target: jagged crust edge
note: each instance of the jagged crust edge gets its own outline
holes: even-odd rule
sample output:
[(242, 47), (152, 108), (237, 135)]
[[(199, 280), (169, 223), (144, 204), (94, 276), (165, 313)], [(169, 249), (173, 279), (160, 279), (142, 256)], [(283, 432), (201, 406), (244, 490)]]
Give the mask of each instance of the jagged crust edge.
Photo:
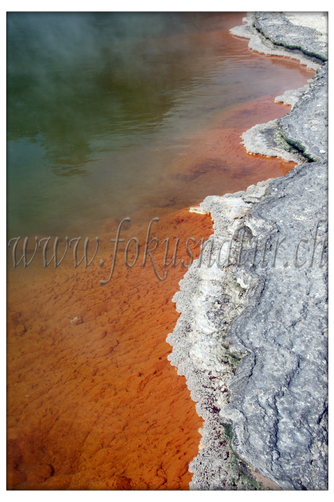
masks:
[[(169, 359), (178, 369), (178, 373), (185, 376), (193, 400), (198, 402), (196, 406), (197, 412), (205, 420), (199, 454), (189, 466), (189, 470), (195, 474), (189, 488), (196, 489), (245, 489), (245, 483), (239, 480), (241, 486), (237, 486), (233, 477), (233, 462), (231, 466), (226, 469), (220, 468), (221, 476), (213, 480), (214, 472), (210, 472), (210, 466), (212, 461), (226, 465), (227, 461), (226, 455), (227, 451), (222, 444), (229, 435), (226, 431), (231, 426), (232, 420), (225, 418), (225, 428), (219, 416), (219, 410), (215, 405), (213, 394), (210, 389), (212, 372), (203, 382), (208, 385), (202, 385), (200, 372), (191, 360), (188, 353), (191, 348), (191, 344), (187, 342), (187, 337), (192, 328), (191, 324), (193, 314), (190, 303), (192, 298), (199, 296), (199, 284), (205, 279), (193, 272), (198, 263), (194, 263), (180, 283), (181, 291), (175, 295), (174, 300), (177, 304), (177, 309), (181, 314), (174, 332), (168, 336), (167, 341), (174, 347)], [(232, 35), (250, 38), (249, 48), (267, 54), (288, 56), (297, 59), (303, 64), (316, 69), (320, 68), (319, 64), (311, 62), (302, 56), (291, 52), (287, 53), (284, 49), (268, 48), (269, 41), (263, 44), (264, 37), (257, 32), (252, 25), (253, 21), (248, 19), (248, 24), (231, 30)], [(227, 194), (223, 198), (247, 201), (248, 209), (243, 215), (238, 217), (240, 229), (243, 221), (249, 217), (252, 208), (267, 196), (267, 190), (258, 200), (247, 200), (247, 192), (240, 192), (236, 194)], [(244, 302), (239, 308), (236, 315), (239, 316), (244, 311), (253, 295), (257, 296), (263, 286), (255, 274), (251, 280), (252, 285), (250, 289), (244, 296)], [(275, 100), (295, 106), (305, 92), (305, 87), (296, 91), (287, 91)], [(201, 205), (206, 212), (211, 212), (213, 219), (215, 219), (212, 209), (212, 197), (207, 197)], [(308, 160), (296, 149), (292, 154), (299, 165)], [(243, 464), (243, 459), (238, 458), (246, 469), (246, 479), (251, 469), (253, 475), (257, 476), (251, 468)], [(202, 470), (202, 479), (199, 483), (195, 476), (198, 470)], [(228, 375), (224, 374), (224, 383), (228, 396)], [(235, 274), (235, 270), (231, 269), (229, 274), (230, 280)], [(267, 485), (257, 486), (251, 483), (251, 488), (260, 488)], [(289, 103), (288, 98), (293, 93), (293, 103)], [(206, 480), (203, 484), (203, 470), (206, 471)], [(233, 346), (234, 355), (238, 353), (238, 347)], [(267, 180), (266, 189), (271, 184), (272, 180)], [(263, 51), (258, 49), (261, 44), (265, 46)], [(204, 250), (203, 257), (208, 257), (208, 253)], [(232, 445), (232, 437), (230, 437), (229, 449)], [(266, 231), (268, 232), (275, 231), (273, 227)], [(225, 292), (231, 291), (225, 285)], [(240, 346), (240, 356), (244, 355)], [(189, 300), (185, 298), (189, 291)], [(264, 130), (267, 124), (262, 124)], [(273, 484), (272, 488), (279, 488)], [(224, 477), (226, 482), (221, 483)], [(211, 453), (217, 454), (215, 458)], [(236, 226), (233, 231), (237, 231)]]

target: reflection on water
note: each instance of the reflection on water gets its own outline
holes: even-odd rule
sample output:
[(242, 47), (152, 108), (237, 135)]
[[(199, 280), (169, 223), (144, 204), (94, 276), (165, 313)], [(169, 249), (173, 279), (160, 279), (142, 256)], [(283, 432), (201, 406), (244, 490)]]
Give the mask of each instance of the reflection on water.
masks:
[[(168, 181), (169, 191), (163, 199), (173, 199), (175, 190), (180, 188), (178, 177), (171, 184), (167, 172), (177, 156), (182, 155), (194, 135), (199, 134), (228, 108), (270, 93), (280, 93), (287, 77), (299, 72), (274, 60), (251, 53), (244, 55), (245, 42), (230, 37), (228, 30), (238, 22), (241, 15), (205, 13), (8, 13), (8, 196), (9, 236), (20, 235), (65, 233), (67, 226), (93, 232), (109, 217), (121, 217), (142, 207), (143, 199)], [(179, 198), (178, 208), (191, 203), (186, 196), (188, 187), (183, 186), (184, 197)], [(195, 199), (199, 200), (203, 194), (195, 193)]]

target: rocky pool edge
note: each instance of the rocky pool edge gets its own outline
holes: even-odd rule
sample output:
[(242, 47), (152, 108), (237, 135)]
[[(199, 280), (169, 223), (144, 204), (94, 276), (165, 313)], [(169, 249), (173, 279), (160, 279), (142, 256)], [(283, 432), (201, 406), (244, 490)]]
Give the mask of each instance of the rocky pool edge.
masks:
[[(174, 295), (177, 311), (181, 313), (173, 333), (168, 335), (167, 342), (174, 348), (168, 359), (186, 379), (198, 414), (205, 420), (198, 454), (188, 468), (193, 474), (190, 489), (327, 489), (327, 148), (327, 39), (323, 28), (323, 13), (309, 13), (306, 20), (301, 13), (249, 13), (245, 25), (232, 29), (231, 34), (248, 38), (250, 49), (268, 54), (292, 57), (318, 71), (305, 88), (286, 92), (275, 100), (292, 104), (292, 110), (281, 119), (256, 126), (243, 134), (244, 145), (249, 152), (295, 160), (298, 164), (285, 177), (252, 185), (244, 192), (208, 197), (200, 204), (201, 211), (210, 213), (214, 223), (214, 232), (204, 247), (201, 260), (196, 260), (180, 283), (180, 291)], [(230, 256), (228, 264), (213, 258), (221, 255), (224, 249)]]

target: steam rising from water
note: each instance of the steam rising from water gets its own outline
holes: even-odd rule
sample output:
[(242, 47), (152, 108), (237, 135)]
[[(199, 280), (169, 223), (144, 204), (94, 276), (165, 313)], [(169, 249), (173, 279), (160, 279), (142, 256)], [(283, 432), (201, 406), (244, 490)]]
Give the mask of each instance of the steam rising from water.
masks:
[[(37, 232), (55, 230), (59, 217), (64, 225), (64, 215), (58, 209), (64, 203), (67, 218), (80, 199), (86, 202), (91, 196), (87, 190), (92, 186), (83, 186), (82, 176), (90, 176), (95, 168), (94, 162), (112, 152), (150, 142), (163, 122), (169, 126), (171, 111), (184, 89), (187, 93), (194, 77), (202, 70), (194, 65), (194, 55), (203, 61), (212, 51), (206, 44), (196, 48), (195, 53), (190, 40), (185, 37), (180, 41), (179, 36), (194, 33), (199, 29), (210, 31), (222, 20), (211, 14), (129, 13), (8, 13), (8, 158), (9, 228), (16, 232)], [(98, 172), (98, 179), (110, 175), (117, 194), (125, 187), (119, 185), (120, 171), (125, 173), (124, 180), (144, 176), (148, 158), (141, 160), (136, 152), (135, 162), (118, 158), (109, 163), (108, 173)], [(49, 215), (48, 221), (40, 225), (43, 215)], [(67, 181), (56, 180), (54, 176), (66, 177)]]
[[(187, 45), (174, 46), (171, 40), (165, 55), (161, 59), (161, 48), (157, 38), (167, 37), (171, 33), (183, 33), (196, 29), (196, 25), (203, 21), (203, 16), (151, 13), (9, 13), (8, 18), (8, 97), (9, 139), (15, 140), (23, 136), (33, 138), (42, 134), (49, 155), (56, 165), (59, 161), (68, 168), (71, 163), (81, 165), (88, 159), (90, 151), (87, 144), (94, 135), (112, 132), (115, 137), (114, 148), (128, 144), (121, 133), (126, 129), (128, 135), (136, 133), (143, 123), (154, 125), (159, 122), (171, 106), (173, 99), (170, 94), (182, 81), (191, 78), (190, 63), (186, 61)], [(66, 161), (74, 147), (80, 154), (77, 160)], [(178, 59), (174, 57), (177, 49)]]
[[(195, 134), (199, 135), (220, 116), (224, 109), (272, 92), (282, 93), (281, 68), (275, 60), (268, 60), (253, 53), (245, 53), (245, 42), (236, 42), (229, 33), (229, 28), (240, 23), (240, 13), (8, 13), (8, 220), (9, 236), (43, 234), (63, 235), (69, 225), (79, 229), (75, 232), (94, 231), (109, 218), (121, 218), (144, 206), (142, 201), (154, 195), (160, 208), (173, 201), (181, 208), (194, 203), (206, 195), (194, 188), (190, 197), (189, 183), (182, 183), (182, 165), (175, 162), (186, 157), (185, 149)], [(181, 176), (170, 177), (170, 168), (176, 165)], [(213, 185), (208, 190), (219, 191), (212, 175)], [(219, 165), (210, 158), (206, 165)]]

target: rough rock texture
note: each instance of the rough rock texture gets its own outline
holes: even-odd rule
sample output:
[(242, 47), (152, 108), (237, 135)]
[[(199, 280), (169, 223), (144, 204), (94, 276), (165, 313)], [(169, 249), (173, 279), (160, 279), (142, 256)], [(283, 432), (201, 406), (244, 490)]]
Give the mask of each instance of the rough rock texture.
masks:
[(289, 50), (297, 50), (306, 55), (322, 61), (327, 61), (327, 41), (323, 39), (322, 34), (316, 30), (306, 26), (301, 26), (291, 23), (289, 19), (285, 14), (278, 12), (276, 13), (255, 13), (254, 27), (268, 39), (276, 45), (282, 46)]
[[(250, 13), (247, 18), (242, 19), (247, 24), (235, 27), (229, 31), (234, 35), (241, 37), (250, 39), (249, 48), (255, 51), (269, 55), (286, 57), (287, 55), (293, 59), (299, 60), (301, 64), (305, 65), (309, 68), (318, 69), (321, 63), (321, 59), (310, 58), (300, 50), (290, 50), (286, 47), (274, 44), (269, 38), (264, 36), (257, 28), (255, 25), (255, 14)], [(285, 22), (285, 16), (281, 13), (279, 15)], [(280, 29), (278, 22), (276, 25), (276, 29)], [(270, 13), (265, 13), (267, 17)], [(278, 19), (275, 13), (276, 17), (276, 22)]]
[(304, 92), (290, 113), (278, 121), (279, 126), (279, 130), (285, 140), (308, 158), (314, 160), (326, 161), (327, 157), (327, 147), (328, 143), (327, 134), (328, 129), (327, 96), (328, 90), (327, 88), (328, 74), (327, 62), (317, 71), (317, 75), (312, 80), (309, 89)]
[(304, 87), (294, 90), (289, 90), (285, 91), (283, 95), (275, 97), (275, 102), (277, 103), (284, 103), (291, 106), (293, 108), (299, 100), (302, 95), (307, 91), (309, 90), (309, 85), (305, 85)]
[[(299, 165), (283, 178), (262, 182), (248, 188), (246, 192), (207, 197), (201, 204), (203, 211), (210, 212), (214, 222), (214, 235), (205, 243), (201, 259), (195, 261), (180, 284), (181, 291), (175, 294), (176, 307), (181, 314), (174, 331), (166, 340), (174, 347), (170, 360), (186, 378), (199, 415), (205, 419), (199, 453), (188, 469), (194, 473), (190, 487), (196, 489), (258, 489), (258, 471), (284, 489), (327, 489), (327, 185), (327, 66), (324, 62), (308, 89), (294, 93), (294, 109), (279, 122), (252, 128), (252, 135), (244, 135), (245, 148), (271, 155), (280, 155), (288, 151), (299, 158)], [(262, 32), (256, 45), (258, 49), (264, 40), (295, 48), (318, 62), (327, 58), (322, 34), (311, 31), (309, 19), (306, 26), (293, 25), (283, 13), (261, 13), (252, 17), (253, 21)], [(249, 21), (246, 27), (254, 40), (257, 36)], [(234, 34), (243, 32), (234, 28)]]
[(305, 162), (305, 158), (301, 151), (297, 151), (296, 148), (292, 148), (283, 138), (282, 134), (279, 133), (279, 123), (277, 119), (264, 124), (257, 124), (247, 131), (242, 134), (242, 142), (249, 153), (255, 154), (259, 154), (267, 156), (273, 156), (282, 158), (287, 161), (292, 161), (298, 164)]
[[(302, 165), (289, 175), (272, 183), (267, 198), (255, 207), (249, 220), (251, 230), (253, 219), (258, 224), (263, 220), (263, 225), (270, 223), (273, 227), (261, 233), (261, 240), (267, 239), (268, 257), (264, 268), (256, 266), (257, 286), (246, 310), (230, 327), (229, 333), (230, 351), (248, 355), (242, 361), (238, 373), (229, 384), (231, 395), (230, 405), (221, 411), (221, 419), (233, 419), (235, 434), (233, 444), (239, 454), (285, 489), (317, 489), (327, 487), (326, 457), (327, 337), (327, 315), (326, 224), (327, 210), (326, 205), (327, 167), (325, 163)], [(318, 247), (311, 268), (314, 240), (318, 241), (325, 240), (324, 257), (322, 242)], [(276, 245), (285, 238), (277, 253), (275, 267), (273, 263)], [(243, 273), (249, 270), (246, 263), (243, 267)], [(298, 242), (300, 247), (296, 258)]]
[(290, 91), (274, 100), (293, 105), (292, 111), (282, 118), (263, 124), (256, 125), (242, 135), (243, 143), (248, 151), (252, 153), (270, 156), (278, 156), (286, 160), (302, 163), (308, 160), (317, 161), (325, 161), (327, 157), (328, 139), (327, 140), (328, 122), (327, 106), (328, 92), (327, 86), (328, 76), (327, 62), (317, 70), (317, 74), (312, 80), (309, 86), (294, 91)]

